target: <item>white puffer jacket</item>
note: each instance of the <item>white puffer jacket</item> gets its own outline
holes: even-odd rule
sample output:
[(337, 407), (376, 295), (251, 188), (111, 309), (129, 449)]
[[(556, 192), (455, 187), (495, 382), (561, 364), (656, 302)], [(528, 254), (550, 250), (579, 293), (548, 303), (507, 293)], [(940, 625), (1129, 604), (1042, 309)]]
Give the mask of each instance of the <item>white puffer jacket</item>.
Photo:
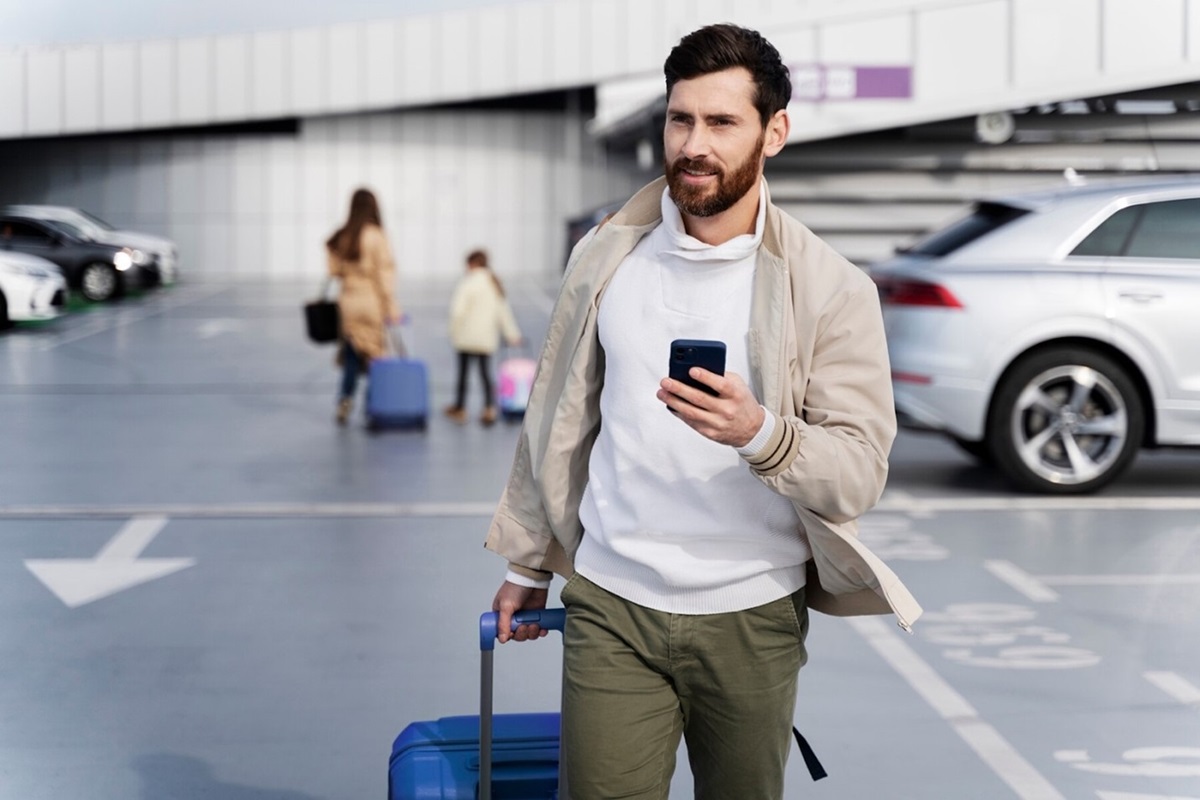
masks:
[(468, 270), (456, 287), (451, 300), (449, 332), (452, 345), (457, 351), (480, 354), (493, 354), (498, 348), (501, 333), (509, 344), (517, 344), (522, 337), (507, 299), (501, 295), (489, 269), (485, 267), (473, 267)]

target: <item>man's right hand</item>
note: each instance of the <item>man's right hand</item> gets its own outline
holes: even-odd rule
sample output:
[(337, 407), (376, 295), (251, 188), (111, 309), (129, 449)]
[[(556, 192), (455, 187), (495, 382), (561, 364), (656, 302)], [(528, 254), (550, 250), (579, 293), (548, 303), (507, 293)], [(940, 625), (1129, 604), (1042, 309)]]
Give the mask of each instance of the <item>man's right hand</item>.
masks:
[(525, 641), (546, 636), (550, 632), (535, 624), (520, 625), (515, 632), (511, 630), (512, 616), (517, 611), (531, 609), (545, 609), (548, 595), (548, 590), (526, 587), (505, 581), (498, 591), (493, 602), (493, 611), (498, 612), (498, 639), (502, 644), (510, 640)]

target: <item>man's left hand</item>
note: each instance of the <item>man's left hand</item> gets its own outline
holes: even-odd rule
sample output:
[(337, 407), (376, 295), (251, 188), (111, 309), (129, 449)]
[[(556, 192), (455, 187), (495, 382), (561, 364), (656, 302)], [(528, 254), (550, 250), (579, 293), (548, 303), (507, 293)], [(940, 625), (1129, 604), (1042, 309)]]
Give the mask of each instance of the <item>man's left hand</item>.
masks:
[(760, 404), (741, 377), (734, 373), (727, 373), (723, 376), (698, 367), (692, 367), (689, 376), (717, 391), (717, 397), (670, 378), (663, 379), (656, 396), (682, 420), (702, 435), (718, 443), (739, 447), (748, 444), (762, 427), (765, 414)]

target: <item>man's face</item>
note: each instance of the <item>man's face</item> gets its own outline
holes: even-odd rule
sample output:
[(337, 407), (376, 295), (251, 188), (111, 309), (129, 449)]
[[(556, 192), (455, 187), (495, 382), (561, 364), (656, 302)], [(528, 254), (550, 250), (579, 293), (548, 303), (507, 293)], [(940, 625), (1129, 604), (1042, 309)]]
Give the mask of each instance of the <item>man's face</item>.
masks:
[(727, 210), (756, 186), (762, 168), (766, 133), (753, 102), (755, 87), (749, 70), (735, 68), (676, 82), (669, 97), (664, 134), (664, 166), (671, 197), (684, 214), (708, 218)]

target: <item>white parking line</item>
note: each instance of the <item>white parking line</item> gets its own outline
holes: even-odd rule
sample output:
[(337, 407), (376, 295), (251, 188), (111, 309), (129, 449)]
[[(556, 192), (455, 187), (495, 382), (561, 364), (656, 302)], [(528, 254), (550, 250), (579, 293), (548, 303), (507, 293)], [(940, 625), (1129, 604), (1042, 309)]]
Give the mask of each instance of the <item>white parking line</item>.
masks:
[(1164, 795), (1120, 792), (1098, 791), (1096, 796), (1101, 800), (1200, 800), (1200, 797), (1175, 795), (1168, 796)]
[(1155, 587), (1200, 585), (1200, 574), (1104, 574), (1082, 575), (1031, 575), (1007, 560), (989, 560), (984, 562), (985, 569), (1008, 585), (1034, 602), (1053, 602), (1059, 600), (1059, 594), (1049, 587), (1054, 586), (1087, 587), (1092, 586), (1127, 587), (1132, 586), (1148, 586)]
[(1200, 689), (1176, 673), (1164, 671), (1147, 671), (1142, 674), (1145, 679), (1168, 695), (1182, 704), (1191, 706), (1200, 709)]
[(972, 750), (1023, 800), (1066, 800), (1063, 795), (1007, 742), (995, 728), (981, 719), (976, 710), (882, 620), (863, 617), (852, 617), (847, 620), (884, 660), (947, 722)]
[(457, 503), (304, 503), (200, 505), (182, 504), (107, 506), (65, 505), (23, 506), (17, 505), (0, 505), (0, 519), (43, 518), (122, 518), (152, 516), (163, 516), (177, 518), (383, 518), (406, 517), (490, 517), (496, 509), (496, 501)]
[(1115, 496), (1111, 497), (1075, 496), (1062, 497), (1050, 496), (1028, 497), (917, 497), (901, 492), (886, 492), (874, 510), (918, 515), (936, 512), (1003, 512), (1026, 511), (1102, 511), (1125, 510), (1166, 511), (1189, 511), (1200, 510), (1200, 497), (1182, 496)]
[(1005, 583), (1034, 602), (1053, 602), (1059, 599), (1058, 593), (1049, 588), (1043, 581), (1028, 573), (1009, 561), (1003, 560), (989, 560), (984, 563), (985, 569)]
[(1047, 584), (1061, 586), (1151, 586), (1155, 587), (1170, 586), (1200, 585), (1200, 574), (1102, 574), (1100, 575), (1048, 575), (1040, 576), (1040, 580)]
[[(0, 505), (0, 518), (67, 516), (120, 517), (160, 514), (183, 517), (293, 517), (312, 516), (335, 517), (454, 516), (490, 516), (495, 509), (495, 502), (463, 502), (459, 503), (306, 503), (201, 505), (43, 506)], [(908, 495), (887, 497), (876, 507), (876, 511), (909, 514), (917, 518), (939, 512), (1000, 512), (1030, 510), (1132, 510), (1155, 511), (1200, 510), (1200, 497), (1020, 498), (914, 498)]]
[(43, 342), (41, 349), (45, 352), (66, 344), (70, 344), (109, 330), (129, 325), (174, 309), (204, 301), (224, 292), (226, 288), (218, 288), (207, 291), (198, 290), (181, 297), (164, 300), (158, 303), (145, 305), (135, 310), (121, 310), (125, 313), (116, 314), (110, 317), (90, 320), (87, 324)]

